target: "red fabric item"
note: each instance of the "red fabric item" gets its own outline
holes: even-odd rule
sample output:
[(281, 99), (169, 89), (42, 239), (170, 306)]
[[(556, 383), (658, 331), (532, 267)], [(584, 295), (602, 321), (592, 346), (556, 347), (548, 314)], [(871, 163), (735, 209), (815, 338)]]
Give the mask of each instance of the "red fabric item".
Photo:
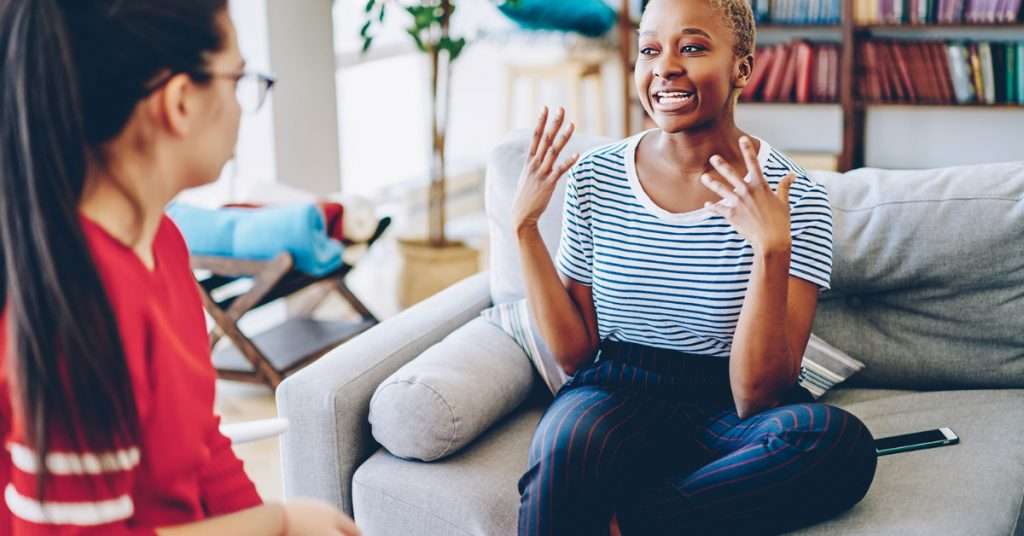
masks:
[[(340, 203), (323, 201), (317, 204), (324, 218), (326, 232), (329, 237), (339, 241), (344, 241), (343, 215), (344, 211), (344, 207)], [(227, 204), (222, 208), (232, 208), (257, 209), (265, 207), (267, 205), (248, 203), (234, 203)]]
[[(259, 505), (261, 500), (229, 443), (219, 430), (220, 418), (213, 413), (215, 372), (212, 366), (204, 315), (182, 235), (168, 217), (163, 219), (153, 245), (156, 267), (151, 273), (128, 247), (124, 246), (95, 223), (81, 217), (84, 233), (115, 315), (126, 358), (140, 420), (140, 443), (119, 445), (111, 451), (85, 453), (76, 449), (63, 430), (52, 431), (50, 469), (45, 506), (50, 519), (39, 517), (40, 505), (35, 496), (35, 471), (20, 415), (12, 411), (12, 385), (6, 360), (7, 330), (0, 331), (0, 430), (7, 448), (0, 451), (0, 487), (4, 488), (5, 501), (0, 501), (0, 534), (20, 536), (49, 534), (78, 535), (150, 535), (157, 528), (182, 524)], [(94, 470), (82, 470), (92, 459)], [(7, 327), (6, 309), (0, 319)]]

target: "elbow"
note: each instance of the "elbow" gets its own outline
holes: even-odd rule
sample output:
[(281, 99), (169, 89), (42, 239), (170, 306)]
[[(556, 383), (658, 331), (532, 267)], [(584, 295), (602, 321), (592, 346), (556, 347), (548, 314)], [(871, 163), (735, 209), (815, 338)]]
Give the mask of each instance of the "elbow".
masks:
[(740, 419), (745, 419), (755, 415), (763, 411), (777, 406), (780, 400), (779, 393), (779, 389), (764, 385), (749, 385), (733, 391), (733, 398), (737, 414)]
[(581, 348), (566, 349), (559, 352), (553, 352), (554, 359), (564, 373), (568, 376), (573, 376), (582, 368), (591, 362), (597, 350), (597, 346), (589, 343), (585, 347)]

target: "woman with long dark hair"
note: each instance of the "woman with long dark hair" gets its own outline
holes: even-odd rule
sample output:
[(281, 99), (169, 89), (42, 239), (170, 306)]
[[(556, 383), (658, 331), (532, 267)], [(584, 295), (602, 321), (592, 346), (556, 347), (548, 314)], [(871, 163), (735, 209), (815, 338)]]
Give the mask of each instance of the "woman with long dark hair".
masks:
[(0, 212), (2, 320), (0, 339), (0, 431), (6, 448), (0, 451), (0, 534), (357, 534), (351, 521), (331, 506), (311, 500), (264, 506), (220, 430), (213, 410), (214, 380), (203, 313), (182, 236), (162, 211), (179, 191), (213, 181), (234, 150), (242, 105), (258, 107), (271, 80), (246, 71), (224, 0), (0, 0)]

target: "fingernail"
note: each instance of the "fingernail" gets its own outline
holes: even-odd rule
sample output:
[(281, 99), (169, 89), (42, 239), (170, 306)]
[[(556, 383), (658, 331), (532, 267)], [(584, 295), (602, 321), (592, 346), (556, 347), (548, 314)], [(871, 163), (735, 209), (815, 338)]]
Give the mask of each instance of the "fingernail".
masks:
[(712, 155), (710, 159), (712, 163), (721, 163), (722, 159), (719, 155)]
[(702, 181), (706, 183), (710, 183), (712, 181), (711, 180), (710, 176), (706, 174), (702, 174), (700, 178), (701, 178)]
[(749, 138), (745, 136), (744, 136), (740, 138), (740, 143), (744, 145), (750, 145), (751, 142)]

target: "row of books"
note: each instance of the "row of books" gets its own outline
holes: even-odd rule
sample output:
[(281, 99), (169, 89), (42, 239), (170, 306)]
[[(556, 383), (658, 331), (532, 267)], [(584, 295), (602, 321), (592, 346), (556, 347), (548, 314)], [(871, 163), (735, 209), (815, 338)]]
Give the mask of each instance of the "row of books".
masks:
[(838, 25), (841, 21), (842, 11), (842, 0), (750, 0), (757, 23), (776, 24)]
[(741, 94), (741, 101), (777, 102), (836, 102), (838, 97), (840, 62), (839, 44), (833, 43), (812, 43), (807, 40), (761, 47), (755, 53), (754, 68), (749, 82)]
[(1013, 23), (1024, 17), (1022, 10), (1022, 0), (854, 0), (854, 20), (857, 25), (884, 24), (986, 24)]
[(897, 102), (951, 104), (979, 103), (984, 104), (1024, 104), (1024, 42), (955, 42), (870, 40), (859, 43), (857, 89), (862, 99), (873, 102)]

